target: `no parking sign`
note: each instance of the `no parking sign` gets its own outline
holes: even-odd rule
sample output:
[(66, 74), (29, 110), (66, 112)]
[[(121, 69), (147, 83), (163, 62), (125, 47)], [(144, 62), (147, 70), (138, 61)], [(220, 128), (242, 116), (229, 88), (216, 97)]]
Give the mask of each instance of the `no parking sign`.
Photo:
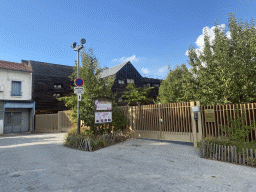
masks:
[(76, 78), (75, 80), (75, 84), (78, 86), (83, 86), (83, 79), (79, 78)]

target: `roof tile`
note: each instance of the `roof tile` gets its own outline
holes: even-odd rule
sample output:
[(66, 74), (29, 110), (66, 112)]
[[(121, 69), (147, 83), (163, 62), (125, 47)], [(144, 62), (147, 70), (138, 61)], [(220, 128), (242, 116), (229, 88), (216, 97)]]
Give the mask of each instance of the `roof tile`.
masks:
[(0, 68), (5, 69), (14, 70), (21, 71), (32, 72), (32, 69), (25, 64), (23, 63), (18, 63), (7, 61), (0, 60)]

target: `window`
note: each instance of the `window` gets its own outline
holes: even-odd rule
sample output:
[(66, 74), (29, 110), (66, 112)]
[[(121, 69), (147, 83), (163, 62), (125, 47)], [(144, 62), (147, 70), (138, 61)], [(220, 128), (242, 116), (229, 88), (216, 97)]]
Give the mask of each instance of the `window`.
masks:
[(21, 96), (21, 82), (19, 81), (12, 81), (12, 90), (11, 95), (14, 96)]
[(61, 97), (61, 94), (59, 93), (54, 93), (53, 96), (57, 98)]
[(134, 79), (127, 79), (127, 83), (134, 83)]
[(159, 87), (159, 84), (154, 84), (155, 87)]
[(62, 87), (62, 85), (60, 84), (54, 84), (54, 88), (57, 89), (63, 88)]
[(118, 102), (122, 102), (122, 98), (120, 98), (122, 97), (118, 98)]
[(118, 80), (119, 85), (120, 84), (124, 84), (124, 80)]

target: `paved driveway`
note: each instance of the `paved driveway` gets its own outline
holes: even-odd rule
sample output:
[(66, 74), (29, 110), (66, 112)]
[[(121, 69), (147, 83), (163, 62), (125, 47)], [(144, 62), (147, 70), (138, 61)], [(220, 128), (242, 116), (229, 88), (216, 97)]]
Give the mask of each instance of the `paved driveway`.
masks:
[(185, 191), (187, 192), (196, 191), (247, 191), (256, 191), (256, 169), (252, 168), (199, 158), (197, 149), (192, 146), (162, 142), (139, 139), (131, 139), (119, 144), (93, 152), (86, 152), (63, 147), (62, 144), (64, 137), (63, 133), (55, 134), (36, 134), (20, 136), (0, 137), (0, 192), (25, 191), (54, 191), (58, 192), (89, 191), (131, 191), (146, 192), (150, 191), (154, 192)]

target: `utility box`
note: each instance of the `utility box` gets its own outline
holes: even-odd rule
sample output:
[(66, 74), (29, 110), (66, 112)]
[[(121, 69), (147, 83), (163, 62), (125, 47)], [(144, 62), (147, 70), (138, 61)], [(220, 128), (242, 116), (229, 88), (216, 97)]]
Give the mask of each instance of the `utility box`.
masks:
[(200, 112), (200, 110), (199, 106), (194, 106), (192, 109), (192, 110), (194, 114), (194, 119), (197, 120), (198, 120), (198, 112)]

